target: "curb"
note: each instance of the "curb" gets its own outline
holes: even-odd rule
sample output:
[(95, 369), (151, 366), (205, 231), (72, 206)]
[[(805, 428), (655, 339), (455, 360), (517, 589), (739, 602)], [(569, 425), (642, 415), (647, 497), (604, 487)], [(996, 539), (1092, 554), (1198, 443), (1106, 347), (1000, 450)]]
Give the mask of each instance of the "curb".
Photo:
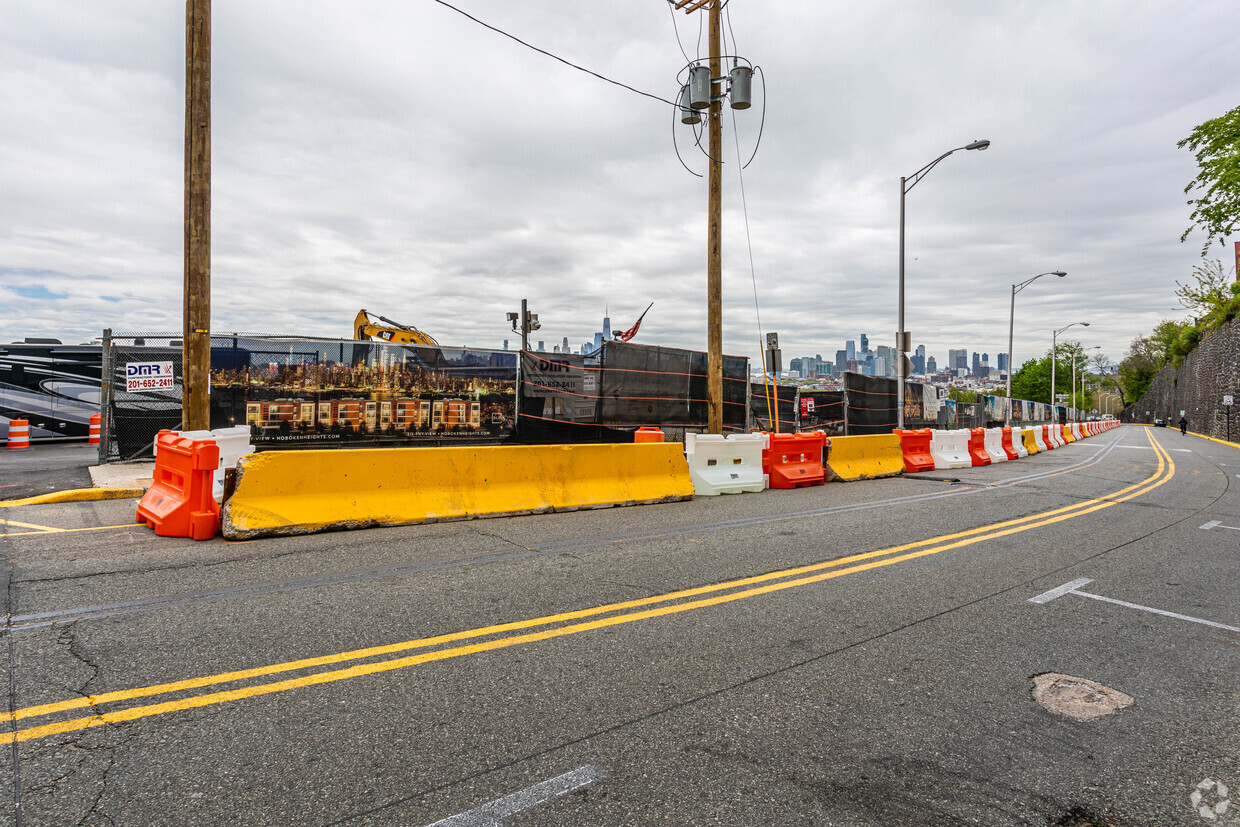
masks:
[(1230, 442), (1220, 439), (1197, 433), (1190, 430), (1186, 433), (1215, 442), (1227, 446), (1235, 448), (1240, 448), (1240, 444), (1234, 442)]
[(60, 491), (17, 500), (0, 501), (0, 508), (4, 508), (70, 502), (93, 501), (141, 497), (146, 489), (140, 488), (91, 488)]

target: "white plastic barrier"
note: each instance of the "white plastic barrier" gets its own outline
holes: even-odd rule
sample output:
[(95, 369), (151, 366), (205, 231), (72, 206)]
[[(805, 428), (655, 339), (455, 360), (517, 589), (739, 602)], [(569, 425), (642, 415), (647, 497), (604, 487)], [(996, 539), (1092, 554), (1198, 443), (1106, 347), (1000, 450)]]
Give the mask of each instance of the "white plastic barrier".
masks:
[(1078, 440), (1084, 439), (1085, 435), (1082, 431), (1081, 425), (1078, 423), (1072, 423), (1072, 433), (1074, 437)]
[(969, 433), (967, 429), (947, 431), (934, 430), (931, 439), (931, 453), (935, 463), (935, 470), (941, 470), (972, 467), (972, 460), (968, 449)]
[(768, 485), (762, 469), (762, 454), (767, 442), (766, 434), (736, 434), (725, 437), (721, 435), (687, 433), (685, 439), (685, 452), (696, 496), (702, 496), (763, 491)]
[[(255, 452), (250, 439), (250, 428), (247, 424), (215, 430), (179, 431), (171, 432), (185, 438), (196, 440), (214, 440), (219, 448), (220, 462), (213, 479), (213, 495), (217, 502), (222, 501), (223, 495), (225, 471), (236, 467), (241, 457)], [(158, 449), (152, 445), (153, 456)]]
[(1025, 429), (1020, 427), (1012, 427), (1012, 441), (1013, 447), (1017, 453), (1019, 458), (1027, 457), (1029, 455), (1027, 447), (1025, 446), (1023, 437)]
[(1035, 443), (1042, 452), (1050, 450), (1045, 435), (1046, 430), (1044, 426), (1034, 426), (1032, 429), (1033, 431)]
[(1063, 436), (1062, 425), (1052, 425), (1048, 427), (1048, 433), (1055, 448), (1064, 447), (1067, 443)]
[(1008, 457), (1002, 443), (1002, 428), (990, 428), (985, 430), (984, 443), (987, 454), (990, 456), (992, 464), (1008, 461)]

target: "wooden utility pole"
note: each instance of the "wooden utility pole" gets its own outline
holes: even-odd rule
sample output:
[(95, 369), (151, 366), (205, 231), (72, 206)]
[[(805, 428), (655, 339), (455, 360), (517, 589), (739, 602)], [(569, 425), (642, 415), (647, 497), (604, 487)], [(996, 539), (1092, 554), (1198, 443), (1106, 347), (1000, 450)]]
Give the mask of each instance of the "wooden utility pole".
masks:
[(185, 124), (184, 237), (182, 424), (187, 431), (210, 429), (209, 380), (210, 372), (210, 93), (211, 43), (211, 0), (186, 0), (186, 87)]
[(722, 300), (721, 278), (722, 190), (722, 89), (712, 80), (722, 76), (721, 45), (721, 8), (723, 0), (713, 0), (709, 9), (709, 45), (712, 100), (708, 109), (709, 147), (708, 265), (708, 433), (721, 434), (723, 430)]

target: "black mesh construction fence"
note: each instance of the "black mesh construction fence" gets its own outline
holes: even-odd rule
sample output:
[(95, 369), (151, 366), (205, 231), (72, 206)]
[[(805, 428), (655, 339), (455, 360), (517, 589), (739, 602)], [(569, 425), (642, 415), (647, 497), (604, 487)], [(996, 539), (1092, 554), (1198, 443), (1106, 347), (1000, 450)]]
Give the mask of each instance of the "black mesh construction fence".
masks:
[(782, 433), (795, 433), (798, 428), (798, 388), (794, 386), (782, 386), (769, 383), (752, 383), (750, 390), (750, 427), (766, 431), (775, 431), (774, 422), (776, 409), (779, 425), (778, 430)]
[(799, 430), (822, 430), (829, 433), (841, 435), (845, 433), (845, 408), (843, 391), (809, 390), (801, 390), (798, 400), (798, 418)]
[[(631, 441), (633, 429), (645, 426), (660, 426), (669, 440), (683, 438), (683, 432), (708, 428), (707, 354), (701, 352), (607, 341), (599, 353), (588, 357), (574, 355), (525, 352), (522, 356), (520, 440), (527, 442), (604, 442)], [(723, 362), (723, 423), (725, 432), (744, 432), (747, 416), (748, 359), (725, 356)]]
[[(515, 419), (516, 352), (251, 334), (216, 334), (211, 336), (210, 377), (210, 428), (215, 429), (248, 424), (256, 449), (407, 445), (496, 444), (511, 436)], [(101, 460), (112, 461), (150, 456), (152, 442), (159, 429), (180, 429), (183, 371), (180, 333), (104, 333), (103, 362)]]
[(895, 380), (847, 372), (844, 376), (845, 405), (848, 435), (857, 435), (890, 433), (897, 424), (897, 384)]

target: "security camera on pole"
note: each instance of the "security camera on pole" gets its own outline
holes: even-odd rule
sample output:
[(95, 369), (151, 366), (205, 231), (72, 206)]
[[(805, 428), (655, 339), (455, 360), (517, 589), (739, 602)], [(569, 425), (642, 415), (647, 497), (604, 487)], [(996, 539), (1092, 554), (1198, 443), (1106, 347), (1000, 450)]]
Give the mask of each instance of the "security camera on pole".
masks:
[(519, 430), (522, 386), (523, 361), (528, 350), (528, 337), (530, 332), (541, 328), (537, 314), (528, 312), (527, 299), (522, 299), (520, 313), (512, 312), (507, 312), (507, 319), (511, 324), (513, 332), (519, 332), (521, 336), (521, 347), (517, 362), (516, 400), (515, 423)]

